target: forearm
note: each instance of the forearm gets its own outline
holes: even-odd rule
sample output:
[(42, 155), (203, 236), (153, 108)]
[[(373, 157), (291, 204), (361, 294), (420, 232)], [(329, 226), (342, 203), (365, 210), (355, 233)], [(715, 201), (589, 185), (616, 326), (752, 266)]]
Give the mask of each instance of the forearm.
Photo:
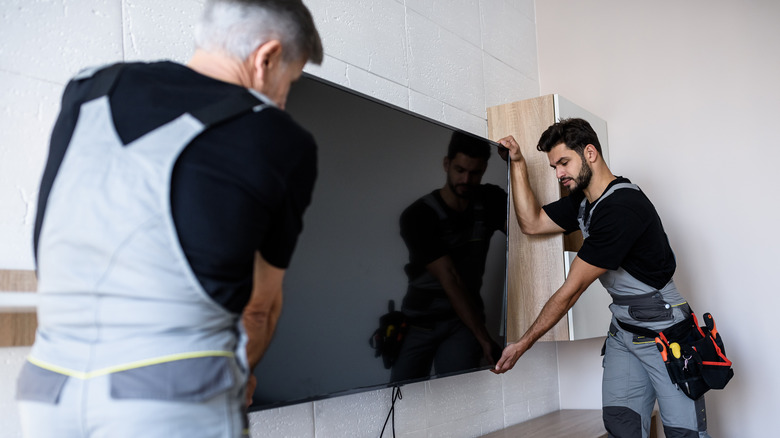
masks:
[(278, 293), (273, 301), (269, 303), (268, 308), (258, 309), (247, 309), (244, 313), (242, 318), (245, 330), (248, 337), (247, 348), (246, 346), (248, 362), (251, 370), (257, 365), (270, 344), (281, 312), (282, 302), (281, 293)]
[(511, 369), (522, 355), (563, 317), (590, 285), (607, 270), (591, 265), (577, 257), (572, 263), (569, 275), (564, 283), (551, 297), (544, 306), (535, 320), (519, 341), (506, 347), (495, 369), (496, 373), (502, 373)]
[(457, 272), (452, 269), (447, 276), (440, 281), (455, 312), (459, 318), (480, 341), (484, 342), (488, 342), (490, 338), (484, 323), (482, 316), (477, 309), (477, 304), (469, 295)]
[[(537, 317), (518, 342), (524, 346), (524, 350), (528, 349), (559, 322), (567, 313), (587, 287), (587, 285), (579, 287), (575, 285), (569, 285), (565, 284), (557, 291), (551, 297), (545, 304)], [(573, 290), (566, 290), (573, 288)]]
[(521, 339), (530, 346), (554, 326), (568, 311), (591, 284), (608, 270), (594, 266), (577, 257), (571, 263), (570, 271), (562, 286), (555, 292), (547, 302), (534, 322)]
[(258, 251), (255, 258), (253, 278), (253, 287), (250, 299), (242, 314), (242, 321), (248, 337), (247, 354), (249, 364), (252, 369), (257, 365), (270, 343), (280, 315), (282, 306), (282, 284), (285, 271), (271, 265), (264, 260), (262, 256)]

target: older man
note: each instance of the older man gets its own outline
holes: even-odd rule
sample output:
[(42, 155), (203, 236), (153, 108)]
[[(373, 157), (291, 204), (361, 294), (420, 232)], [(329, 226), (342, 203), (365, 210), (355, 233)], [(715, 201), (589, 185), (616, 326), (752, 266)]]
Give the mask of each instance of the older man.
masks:
[(302, 227), (302, 215), (309, 203), (316, 173), (315, 140), (283, 111), (290, 84), (299, 77), (307, 60), (320, 64), (323, 56), (321, 42), (308, 9), (297, 0), (210, 0), (198, 27), (195, 53), (187, 66), (169, 62), (119, 64), (82, 72), (69, 83), (63, 95), (61, 112), (52, 133), (48, 162), (42, 178), (34, 237), (41, 302), (36, 342), (19, 378), (18, 395), (24, 433), (30, 437), (236, 437), (248, 433), (244, 411), (247, 380), (270, 340), (280, 311), (282, 279)]

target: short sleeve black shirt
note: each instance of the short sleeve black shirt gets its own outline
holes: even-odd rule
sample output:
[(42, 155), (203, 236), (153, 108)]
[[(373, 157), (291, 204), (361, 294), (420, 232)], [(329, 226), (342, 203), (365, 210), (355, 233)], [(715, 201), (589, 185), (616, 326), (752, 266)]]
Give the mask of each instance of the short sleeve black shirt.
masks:
[[(258, 112), (250, 112), (206, 130), (186, 147), (175, 164), (171, 185), (171, 203), (173, 219), (183, 251), (202, 286), (218, 302), (230, 311), (240, 312), (248, 301), (251, 291), (254, 253), (259, 250), (265, 260), (279, 268), (287, 268), (303, 224), (302, 216), (310, 201), (316, 174), (316, 145), (312, 136), (278, 108), (270, 107)], [(193, 112), (233, 95), (248, 92), (245, 88), (206, 77), (184, 66), (169, 62), (126, 64), (109, 97), (116, 130), (125, 144), (187, 112)], [(71, 137), (82, 103), (89, 97), (94, 78), (69, 83), (63, 95), (61, 111), (52, 133), (49, 155), (41, 185), (35, 231), (36, 247), (48, 194)]]
[[(615, 191), (599, 203), (590, 219), (589, 236), (578, 253), (578, 257), (590, 264), (606, 269), (615, 270), (621, 267), (637, 279), (659, 290), (670, 281), (676, 269), (675, 258), (659, 217), (653, 205), (643, 192), (625, 188)], [(568, 233), (579, 229), (578, 216), (580, 204), (585, 195), (581, 194), (568, 196), (543, 207), (547, 215)], [(630, 182), (627, 178), (618, 177), (607, 188), (622, 182)], [(584, 214), (586, 219), (591, 213), (592, 204), (587, 202)]]

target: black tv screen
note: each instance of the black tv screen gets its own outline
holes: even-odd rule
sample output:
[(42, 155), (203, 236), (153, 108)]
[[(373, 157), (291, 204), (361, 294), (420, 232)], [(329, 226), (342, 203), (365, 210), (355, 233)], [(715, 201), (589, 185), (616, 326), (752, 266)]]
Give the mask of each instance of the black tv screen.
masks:
[[(309, 75), (305, 75), (292, 86), (286, 110), (316, 138), (318, 146), (318, 174), (312, 202), (304, 217), (304, 228), (285, 278), (283, 308), (272, 343), (254, 372), (258, 382), (250, 410), (259, 410), (439, 377), (435, 369), (423, 378), (394, 381), (381, 356), (377, 357), (370, 341), (391, 300), (399, 310), (409, 283), (403, 267), (410, 261), (408, 251), (400, 234), (399, 217), (406, 207), (424, 195), (444, 186), (446, 175), (442, 164), (453, 134), (491, 145), (491, 155), (482, 182), (507, 188), (507, 166), (496, 152), (496, 144)], [(491, 238), (481, 293), (485, 305), (486, 327), (497, 344), (504, 347), (506, 235), (497, 231)], [(484, 361), (477, 366), (459, 370), (455, 374), (487, 368), (490, 364)]]

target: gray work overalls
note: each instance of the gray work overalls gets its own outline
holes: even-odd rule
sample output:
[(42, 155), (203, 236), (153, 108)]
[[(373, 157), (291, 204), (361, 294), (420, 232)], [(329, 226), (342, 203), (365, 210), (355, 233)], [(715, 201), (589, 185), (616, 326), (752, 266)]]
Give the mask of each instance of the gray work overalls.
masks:
[[(658, 350), (653, 339), (631, 333), (621, 328), (618, 321), (655, 331), (660, 331), (688, 318), (690, 310), (686, 302), (677, 290), (672, 279), (660, 291), (636, 279), (622, 268), (605, 272), (599, 279), (613, 299), (610, 309), (613, 315), (605, 345), (602, 399), (604, 423), (611, 437), (648, 437), (652, 410), (657, 398), (666, 438), (700, 438), (709, 436), (706, 432), (706, 419), (703, 397), (697, 401), (691, 400), (671, 382), (661, 355)], [(617, 190), (640, 190), (638, 186), (630, 183), (619, 183), (610, 187), (592, 206), (586, 213), (587, 199), (583, 199), (578, 216), (579, 225), (585, 239), (589, 236), (590, 220), (599, 204)]]
[[(176, 159), (192, 140), (210, 126), (269, 105), (263, 96), (245, 93), (192, 113), (186, 113), (124, 146), (116, 132), (108, 96), (123, 68), (118, 63), (94, 79), (94, 92), (80, 108), (78, 120), (48, 198), (38, 246), (39, 325), (34, 346), (20, 376), (17, 390), (23, 427), (27, 436), (92, 437), (154, 437), (183, 436), (236, 437), (246, 433), (243, 393), (248, 372), (244, 334), (239, 315), (227, 311), (207, 294), (191, 269), (179, 243), (171, 212), (171, 176)], [(74, 81), (90, 77), (94, 71), (79, 75)]]

